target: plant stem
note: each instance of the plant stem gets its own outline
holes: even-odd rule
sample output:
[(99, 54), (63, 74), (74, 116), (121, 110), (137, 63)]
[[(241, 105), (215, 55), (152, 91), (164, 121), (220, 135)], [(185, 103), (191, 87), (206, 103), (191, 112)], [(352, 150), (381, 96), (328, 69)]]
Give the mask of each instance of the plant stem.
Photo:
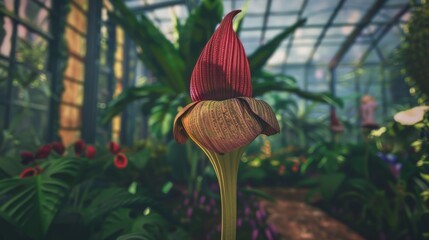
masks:
[(203, 149), (213, 166), (217, 176), (219, 184), (220, 190), (221, 201), (222, 223), (221, 222), (222, 229), (221, 236), (221, 240), (236, 240), (236, 216), (237, 194), (237, 174), (240, 160), (245, 148), (246, 147), (242, 147), (238, 149), (228, 153), (222, 155), (208, 151)]
[(237, 195), (237, 178), (239, 163), (246, 146), (241, 147), (233, 151), (223, 154), (218, 154), (210, 151), (200, 144), (191, 136), (189, 137), (202, 149), (209, 159), (214, 169), (219, 183), (221, 200), (221, 224), (222, 228), (221, 235), (221, 240), (236, 240), (236, 217)]

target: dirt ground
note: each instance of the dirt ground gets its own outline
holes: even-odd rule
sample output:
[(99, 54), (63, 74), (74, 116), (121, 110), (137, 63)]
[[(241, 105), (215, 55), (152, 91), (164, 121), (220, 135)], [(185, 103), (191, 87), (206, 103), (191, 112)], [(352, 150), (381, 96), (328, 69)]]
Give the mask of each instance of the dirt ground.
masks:
[(262, 202), (270, 214), (268, 221), (276, 226), (278, 232), (283, 236), (285, 240), (364, 240), (364, 238), (355, 233), (344, 224), (329, 216), (319, 209), (306, 204), (304, 201), (305, 191), (296, 189), (284, 188), (271, 188), (262, 190), (270, 194), (276, 199), (275, 203), (267, 201)]

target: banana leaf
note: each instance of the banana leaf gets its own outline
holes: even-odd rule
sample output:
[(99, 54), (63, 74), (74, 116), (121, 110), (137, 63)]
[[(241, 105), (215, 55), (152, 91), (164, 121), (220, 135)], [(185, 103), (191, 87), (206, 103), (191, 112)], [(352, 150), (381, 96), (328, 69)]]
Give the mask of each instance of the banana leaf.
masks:
[(179, 50), (186, 65), (184, 80), (186, 83), (188, 89), (189, 87), (189, 80), (194, 66), (202, 50), (212, 35), (217, 24), (221, 21), (223, 13), (223, 6), (221, 0), (203, 0), (192, 12), (186, 21), (186, 23), (178, 28), (179, 36)]
[(164, 85), (158, 84), (153, 84), (151, 85), (146, 85), (138, 87), (129, 88), (120, 93), (118, 96), (108, 103), (107, 107), (102, 117), (102, 122), (105, 123), (109, 122), (113, 117), (121, 112), (129, 104), (134, 101), (139, 100), (145, 100), (154, 103), (159, 96), (171, 95), (175, 92), (169, 87)]
[(75, 160), (69, 160), (61, 159), (59, 160), (53, 160), (48, 162), (42, 167), (44, 170), (40, 175), (21, 179), (17, 177), (5, 179), (0, 182), (0, 216), (5, 220), (13, 225), (21, 232), (34, 239), (40, 240), (44, 238), (52, 222), (69, 191), (74, 180), (78, 174), (80, 169), (80, 162)]
[(120, 25), (122, 26), (127, 33), (141, 49), (139, 56), (145, 65), (154, 73), (157, 78), (157, 80), (170, 87), (173, 91), (178, 92), (185, 91), (186, 88), (183, 79), (185, 71), (185, 62), (181, 57), (179, 51), (174, 46), (154, 24), (145, 16), (142, 14), (138, 20), (137, 16), (129, 10), (121, 0), (113, 0), (114, 7), (114, 11), (110, 12), (110, 17)]
[(343, 101), (339, 98), (332, 96), (332, 94), (328, 92), (315, 93), (307, 91), (302, 90), (291, 82), (291, 80), (286, 76), (281, 78), (288, 81), (280, 81), (276, 79), (270, 78), (266, 81), (257, 80), (259, 81), (253, 81), (253, 92), (254, 96), (260, 96), (267, 93), (276, 92), (286, 92), (294, 94), (304, 99), (310, 100), (316, 102), (325, 103), (334, 106), (339, 107), (343, 107)]
[(261, 46), (252, 53), (248, 58), (252, 76), (260, 72), (269, 59), (279, 46), (284, 39), (285, 39), (298, 28), (303, 25), (306, 21), (306, 19), (301, 19), (291, 26), (292, 27), (287, 28), (265, 44)]

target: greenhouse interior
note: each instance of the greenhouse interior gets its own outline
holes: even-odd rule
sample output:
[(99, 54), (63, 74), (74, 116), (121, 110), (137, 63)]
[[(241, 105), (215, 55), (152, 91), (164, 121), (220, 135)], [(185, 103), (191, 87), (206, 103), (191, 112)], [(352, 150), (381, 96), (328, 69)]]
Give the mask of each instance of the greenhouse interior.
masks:
[(0, 240), (236, 240), (429, 240), (429, 81), (429, 2), (425, 0), (0, 0)]

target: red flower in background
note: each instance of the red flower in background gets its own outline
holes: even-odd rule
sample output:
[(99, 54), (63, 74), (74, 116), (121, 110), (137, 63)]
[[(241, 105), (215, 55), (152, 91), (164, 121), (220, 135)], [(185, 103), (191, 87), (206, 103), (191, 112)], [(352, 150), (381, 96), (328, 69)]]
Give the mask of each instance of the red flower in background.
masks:
[(86, 157), (89, 158), (94, 158), (95, 154), (96, 154), (96, 150), (94, 146), (90, 145), (88, 145), (86, 149)]
[(51, 145), (49, 144), (45, 144), (47, 145), (44, 145), (37, 150), (35, 154), (35, 159), (44, 159), (48, 157), (49, 156), (52, 149)]
[(26, 165), (32, 161), (36, 160), (35, 159), (35, 158), (32, 152), (26, 151), (24, 151), (20, 153), (21, 161), (22, 164)]
[(24, 169), (20, 174), (19, 177), (22, 179), (27, 177), (31, 177), (37, 175), (38, 173), (37, 169), (33, 168), (28, 168)]
[(292, 172), (298, 172), (300, 167), (300, 164), (297, 160), (297, 163), (296, 161), (292, 167)]
[(53, 150), (58, 154), (61, 155), (63, 155), (65, 151), (65, 147), (62, 143), (58, 142), (53, 142), (52, 145)]
[(121, 153), (120, 153), (116, 155), (114, 159), (114, 164), (116, 168), (122, 169), (126, 167), (128, 163), (128, 159), (127, 159), (126, 155), (125, 155)]
[(115, 155), (119, 153), (120, 153), (121, 149), (121, 147), (118, 143), (111, 141), (109, 144), (109, 149), (111, 153)]
[(280, 176), (284, 175), (286, 168), (284, 165), (280, 165), (278, 169), (278, 173)]
[(83, 140), (79, 140), (75, 142), (74, 147), (75, 155), (79, 157), (80, 157), (83, 151), (85, 146), (85, 142)]
[(330, 115), (330, 127), (333, 132), (342, 132), (344, 131), (344, 127), (343, 126), (337, 117), (336, 112), (335, 110), (331, 110)]

